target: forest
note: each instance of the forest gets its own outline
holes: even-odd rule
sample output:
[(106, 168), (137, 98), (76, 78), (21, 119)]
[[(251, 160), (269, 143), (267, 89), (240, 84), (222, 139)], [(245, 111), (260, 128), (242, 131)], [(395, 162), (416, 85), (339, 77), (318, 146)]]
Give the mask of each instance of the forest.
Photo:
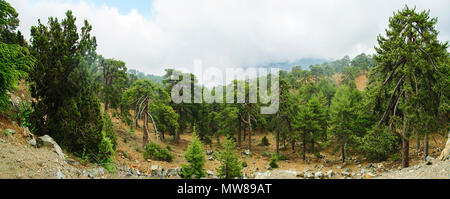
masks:
[[(242, 103), (193, 103), (174, 103), (170, 95), (171, 89), (183, 79), (174, 80), (173, 76), (183, 74), (175, 68), (166, 68), (164, 76), (147, 75), (134, 69), (129, 69), (124, 61), (105, 57), (97, 53), (97, 38), (91, 33), (94, 28), (86, 19), (80, 29), (75, 24), (81, 18), (69, 10), (63, 20), (51, 16), (45, 25), (38, 18), (32, 28), (29, 42), (17, 29), (20, 23), (17, 12), (6, 0), (0, 0), (0, 117), (16, 121), (20, 126), (26, 127), (36, 136), (48, 135), (56, 141), (63, 150), (85, 162), (101, 165), (109, 170), (114, 170), (115, 155), (118, 150), (119, 140), (114, 119), (127, 125), (128, 130), (142, 132), (142, 158), (157, 161), (171, 162), (176, 157), (169, 149), (179, 145), (182, 135), (192, 134), (192, 139), (183, 156), (185, 163), (181, 165), (181, 178), (202, 178), (208, 175), (204, 167), (206, 147), (215, 145), (218, 152), (215, 156), (221, 165), (216, 168), (219, 178), (240, 178), (247, 163), (240, 160), (241, 151), (251, 156), (254, 148), (272, 145), (274, 149), (267, 150), (268, 164), (273, 169), (278, 168), (278, 162), (286, 159), (287, 154), (293, 154), (304, 162), (321, 157), (324, 149), (330, 148), (343, 164), (355, 154), (373, 162), (398, 159), (402, 168), (410, 167), (410, 155), (420, 150), (422, 158), (426, 160), (429, 153), (430, 136), (437, 134), (444, 136), (448, 133), (450, 81), (450, 57), (448, 51), (448, 41), (438, 41), (437, 19), (431, 13), (406, 6), (392, 14), (385, 33), (379, 33), (374, 55), (362, 53), (353, 58), (346, 56), (341, 59), (308, 66), (294, 66), (288, 70), (281, 70), (279, 74), (268, 74), (279, 78), (279, 89), (269, 91), (279, 93), (279, 112), (269, 115), (260, 114), (260, 108), (265, 103), (250, 103), (248, 98), (251, 85), (248, 80), (237, 79), (220, 87), (235, 86), (244, 80), (246, 101)], [(10, 95), (22, 82), (26, 82), (32, 99), (19, 104), (11, 103)], [(204, 90), (211, 89), (197, 83), (199, 79), (193, 74), (185, 74), (193, 88)], [(367, 77), (367, 82), (363, 87), (355, 79), (361, 76)], [(252, 136), (264, 135), (256, 144)], [(417, 148), (413, 153), (410, 146), (414, 139)]]

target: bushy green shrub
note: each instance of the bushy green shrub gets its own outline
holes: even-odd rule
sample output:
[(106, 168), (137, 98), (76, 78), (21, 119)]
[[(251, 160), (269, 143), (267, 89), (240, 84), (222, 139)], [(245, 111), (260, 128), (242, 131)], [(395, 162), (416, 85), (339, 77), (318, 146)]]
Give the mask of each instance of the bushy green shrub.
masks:
[(106, 164), (111, 163), (113, 162), (113, 158), (115, 154), (115, 150), (113, 149), (113, 145), (111, 140), (107, 137), (104, 137), (101, 142), (99, 146), (99, 152), (96, 158), (98, 163)]
[(261, 139), (261, 143), (258, 145), (263, 146), (269, 146), (270, 144), (270, 143), (267, 137), (265, 136)]
[(114, 126), (110, 117), (108, 113), (105, 113), (104, 116), (104, 126), (105, 136), (110, 139), (114, 152), (117, 148), (117, 137), (114, 131)]
[(289, 157), (288, 157), (284, 155), (279, 154), (278, 156), (277, 154), (277, 160), (283, 160), (281, 161), (285, 160), (289, 160)]
[(358, 139), (358, 144), (357, 151), (364, 155), (367, 159), (377, 161), (383, 161), (387, 159), (389, 155), (394, 154), (399, 151), (398, 148), (400, 144), (400, 135), (396, 133), (391, 131), (387, 128), (379, 129), (380, 128), (375, 128), (370, 131), (363, 137)]
[(275, 154), (273, 154), (270, 160), (269, 165), (271, 168), (277, 168), (279, 167), (277, 163), (278, 158), (277, 157)]
[(182, 166), (182, 174), (183, 178), (188, 179), (190, 179), (194, 177), (197, 178), (201, 178), (206, 176), (206, 173), (204, 168), (205, 158), (204, 150), (203, 145), (196, 133), (195, 130), (195, 126), (194, 128), (193, 137), (193, 141), (189, 144), (187, 152), (184, 155), (185, 159), (189, 164), (185, 165), (184, 163)]
[(169, 151), (164, 149), (159, 145), (155, 143), (152, 142), (145, 146), (144, 157), (146, 159), (150, 159), (154, 160), (170, 162), (172, 161), (174, 157)]
[(224, 150), (220, 151), (219, 150), (218, 160), (219, 160), (221, 164), (217, 170), (219, 178), (223, 178), (228, 179), (233, 179), (237, 177), (242, 177), (242, 171), (241, 171), (244, 163), (239, 162), (239, 156), (237, 153), (235, 143), (232, 138), (228, 137), (224, 142), (222, 146)]

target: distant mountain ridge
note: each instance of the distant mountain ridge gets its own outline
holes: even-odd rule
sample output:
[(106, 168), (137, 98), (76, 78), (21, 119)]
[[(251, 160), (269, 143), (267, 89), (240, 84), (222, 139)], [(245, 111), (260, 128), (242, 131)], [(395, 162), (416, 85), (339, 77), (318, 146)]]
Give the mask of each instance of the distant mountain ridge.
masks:
[(280, 68), (281, 70), (290, 71), (291, 69), (292, 68), (296, 66), (301, 66), (303, 70), (304, 69), (309, 69), (309, 66), (318, 64), (322, 64), (328, 61), (326, 59), (318, 58), (303, 58), (296, 61), (290, 62), (292, 61), (278, 62), (271, 62), (267, 64), (262, 64), (257, 67), (270, 68)]

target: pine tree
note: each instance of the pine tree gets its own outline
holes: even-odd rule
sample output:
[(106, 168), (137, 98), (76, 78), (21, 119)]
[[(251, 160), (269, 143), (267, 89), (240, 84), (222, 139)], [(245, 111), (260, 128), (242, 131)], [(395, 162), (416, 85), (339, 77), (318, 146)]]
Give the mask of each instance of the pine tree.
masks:
[[(414, 121), (419, 120), (423, 117), (432, 117), (436, 121), (439, 119), (440, 115), (445, 114), (448, 109), (443, 113), (438, 113), (440, 106), (448, 102), (448, 93), (443, 92), (449, 87), (448, 84), (448, 42), (444, 43), (439, 42), (437, 38), (439, 32), (435, 28), (437, 18), (430, 18), (429, 10), (418, 13), (417, 11), (406, 6), (404, 9), (394, 14), (389, 21), (389, 27), (386, 31), (386, 36), (379, 36), (378, 41), (379, 47), (376, 47), (377, 54), (374, 58), (377, 62), (377, 66), (371, 71), (370, 78), (373, 86), (376, 93), (375, 98), (374, 109), (379, 116), (378, 126), (383, 125), (393, 128), (397, 126), (401, 126), (402, 132), (402, 167), (409, 167), (409, 146), (410, 132), (414, 128)], [(419, 114), (414, 112), (420, 110)], [(429, 128), (433, 125), (427, 125)]]
[(8, 93), (15, 89), (20, 79), (27, 77), (27, 72), (32, 68), (35, 63), (35, 59), (31, 56), (29, 51), (24, 45), (24, 39), (18, 39), (15, 37), (20, 37), (20, 32), (14, 32), (19, 24), (18, 15), (14, 8), (8, 3), (2, 0), (0, 2), (0, 78), (0, 109), (3, 110), (9, 102), (10, 97)]
[(355, 132), (355, 122), (357, 119), (357, 114), (355, 109), (357, 108), (357, 102), (362, 99), (359, 94), (358, 90), (354, 89), (346, 85), (341, 85), (338, 89), (335, 96), (332, 100), (330, 108), (330, 127), (329, 131), (336, 140), (341, 150), (341, 157), (342, 163), (345, 163), (345, 147), (350, 144)]
[(205, 161), (205, 157), (203, 145), (196, 133), (195, 131), (195, 127), (194, 126), (193, 138), (192, 142), (189, 144), (187, 152), (184, 155), (185, 159), (188, 163), (187, 165), (183, 164), (182, 167), (182, 174), (185, 179), (197, 178), (199, 179), (206, 176), (206, 173), (204, 167)]
[(219, 160), (221, 164), (217, 170), (219, 178), (230, 179), (239, 178), (243, 175), (241, 170), (242, 168), (242, 164), (239, 160), (239, 156), (237, 153), (235, 144), (234, 140), (230, 137), (227, 137), (222, 146), (223, 150), (219, 152), (218, 159)]
[(75, 23), (76, 19), (70, 11), (66, 11), (66, 18), (59, 22), (57, 18), (49, 18), (48, 27), (40, 23), (31, 28), (31, 34), (32, 54), (37, 58), (37, 63), (30, 75), (31, 96), (36, 99), (33, 103), (34, 110), (30, 115), (32, 129), (38, 136), (47, 134), (53, 137), (62, 147), (75, 154), (89, 160), (98, 162), (106, 158), (99, 158), (102, 144), (107, 137), (111, 142), (116, 137), (108, 137), (104, 131), (104, 120), (101, 112), (100, 103), (96, 96), (97, 88), (93, 83), (92, 75), (89, 71), (95, 63), (96, 56), (96, 38), (90, 35), (92, 27), (86, 20), (79, 35)]

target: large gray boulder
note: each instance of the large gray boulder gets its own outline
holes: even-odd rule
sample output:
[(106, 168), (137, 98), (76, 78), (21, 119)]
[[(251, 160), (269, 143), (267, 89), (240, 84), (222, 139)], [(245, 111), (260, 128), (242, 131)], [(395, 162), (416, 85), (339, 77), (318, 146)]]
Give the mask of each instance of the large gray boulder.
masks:
[(446, 145), (444, 149), (441, 153), (440, 157), (438, 158), (442, 161), (444, 161), (449, 158), (450, 154), (450, 131), (448, 134), (448, 139)]
[(64, 153), (63, 152), (59, 145), (49, 136), (47, 135), (43, 135), (45, 136), (38, 137), (36, 141), (36, 144), (38, 148), (47, 147), (51, 149), (54, 149), (55, 151), (61, 159), (65, 159)]

